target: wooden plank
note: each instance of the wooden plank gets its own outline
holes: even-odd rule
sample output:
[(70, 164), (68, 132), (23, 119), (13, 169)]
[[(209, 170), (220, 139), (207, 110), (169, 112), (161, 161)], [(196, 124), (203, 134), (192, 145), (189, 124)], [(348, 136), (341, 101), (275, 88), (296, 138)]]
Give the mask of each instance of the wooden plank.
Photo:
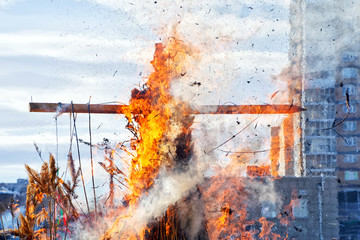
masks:
[[(71, 113), (72, 111), (72, 105), (69, 103), (46, 103), (33, 102), (29, 103), (29, 108), (30, 112), (54, 112)], [(127, 105), (103, 104), (90, 104), (90, 113), (101, 114), (123, 114), (125, 109), (127, 108)], [(76, 113), (88, 113), (88, 104), (73, 104), (75, 114)]]
[[(190, 114), (290, 114), (306, 110), (297, 106), (283, 104), (280, 105), (203, 105), (194, 107), (190, 110)], [(72, 105), (68, 103), (48, 103), (33, 102), (29, 103), (29, 112), (49, 112), (68, 113), (72, 112)], [(128, 105), (112, 104), (90, 104), (90, 113), (99, 114), (123, 114)], [(75, 114), (76, 113), (88, 113), (88, 104), (73, 104)], [(142, 109), (139, 109), (139, 112), (133, 112), (136, 113), (140, 113)]]
[(192, 114), (290, 114), (306, 110), (297, 106), (283, 104), (281, 105), (203, 105), (195, 107)]

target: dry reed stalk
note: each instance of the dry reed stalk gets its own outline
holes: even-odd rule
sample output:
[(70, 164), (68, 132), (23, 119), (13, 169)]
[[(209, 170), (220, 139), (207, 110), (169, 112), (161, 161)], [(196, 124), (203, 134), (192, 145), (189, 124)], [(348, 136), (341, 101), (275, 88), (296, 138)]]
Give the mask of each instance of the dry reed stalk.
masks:
[[(77, 145), (77, 148), (79, 163), (80, 174), (82, 182), (84, 194), (88, 211), (88, 214), (90, 214), (90, 210), (88, 201), (87, 194), (86, 192), (84, 179), (82, 170), (81, 161), (79, 145), (79, 142), (77, 132), (75, 117), (74, 110), (73, 102), (71, 102), (72, 107), (72, 111), (74, 123), (74, 128)], [(91, 222), (91, 219), (90, 220)]]
[(70, 172), (72, 183), (73, 181), (73, 186), (75, 186), (78, 182), (78, 180), (77, 180), (79, 176), (80, 172), (80, 167), (77, 172), (75, 169), (75, 167), (74, 160), (72, 156), (72, 152), (70, 151), (68, 155), (68, 167)]
[(5, 240), (6, 238), (5, 231), (5, 227), (3, 221), (2, 214), (0, 211), (0, 218), (2, 226), (3, 232), (3, 236)]
[(90, 150), (91, 168), (92, 181), (93, 189), (94, 200), (95, 210), (95, 221), (97, 217), (97, 210), (96, 193), (95, 188), (94, 173), (93, 162), (92, 145), (92, 139), (91, 126), (91, 122), (90, 105), (90, 98), (89, 101), (88, 107), (89, 117), (89, 132), (90, 142), (89, 147), (90, 145)]
[[(49, 225), (49, 239), (51, 240), (56, 238), (56, 233), (57, 229), (56, 220), (55, 205), (59, 206), (68, 217), (73, 216), (68, 213), (68, 209), (71, 207), (75, 217), (76, 211), (70, 200), (74, 197), (74, 186), (71, 187), (63, 182), (57, 175), (58, 168), (56, 166), (55, 158), (50, 154), (49, 163), (45, 162), (42, 165), (40, 173), (38, 173), (27, 165), (25, 165), (29, 178), (29, 183), (27, 188), (26, 207), (25, 217), (21, 214), (19, 215), (20, 225), (17, 230), (14, 230), (12, 235), (21, 236), (21, 238), (29, 239), (36, 239), (44, 237), (45, 229), (34, 230), (36, 225), (39, 226), (42, 222), (47, 221)], [(44, 196), (46, 196), (48, 203), (48, 208), (46, 209), (44, 205)], [(43, 206), (41, 210), (37, 212), (38, 207), (41, 203)], [(55, 196), (57, 192), (59, 199), (58, 201)], [(76, 178), (74, 184), (76, 186)]]
[(14, 198), (12, 198), (10, 203), (9, 206), (10, 211), (12, 218), (12, 227), (14, 230), (14, 223), (15, 215), (15, 211), (18, 205), (19, 204), (15, 204), (15, 202)]

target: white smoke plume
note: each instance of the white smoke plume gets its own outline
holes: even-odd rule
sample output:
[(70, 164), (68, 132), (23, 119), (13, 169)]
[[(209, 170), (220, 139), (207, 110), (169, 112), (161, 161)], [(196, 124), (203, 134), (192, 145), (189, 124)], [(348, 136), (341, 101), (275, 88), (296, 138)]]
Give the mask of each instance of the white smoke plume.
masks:
[[(163, 42), (174, 35), (174, 28), (183, 41), (187, 44), (191, 44), (198, 53), (198, 61), (189, 68), (181, 79), (175, 83), (174, 95), (195, 104), (214, 104), (230, 102), (241, 103), (268, 103), (268, 97), (282, 86), (281, 81), (273, 80), (270, 76), (279, 74), (288, 63), (288, 38), (290, 27), (288, 20), (289, 1), (262, 0), (256, 1), (239, 1), (229, 0), (224, 2), (214, 1), (195, 1), (186, 0), (164, 1), (134, 1), (92, 0), (92, 1), (113, 9), (126, 12), (131, 20), (137, 23), (141, 28), (152, 29), (155, 36), (142, 36), (140, 37), (152, 38), (158, 42)], [(130, 51), (124, 55), (124, 59), (138, 59), (140, 65), (148, 66), (153, 50), (153, 46), (149, 45), (149, 49)], [(251, 91), (245, 91), (249, 87), (257, 90)]]
[[(137, 1), (93, 0), (110, 8), (126, 12), (142, 28), (151, 28), (158, 37), (158, 42), (166, 42), (168, 37), (173, 37), (175, 27), (180, 40), (190, 44), (194, 52), (194, 57), (181, 77), (172, 84), (172, 92), (175, 97), (196, 106), (196, 104), (244, 104), (248, 103), (261, 104), (269, 103), (269, 97), (284, 84), (271, 76), (279, 74), (288, 63), (288, 48), (287, 37), (289, 30), (287, 1), (228, 1), (220, 3), (216, 1), (153, 1), (149, 2)], [(210, 177), (220, 174), (230, 177), (246, 176), (246, 164), (266, 164), (267, 153), (247, 159), (244, 163), (233, 166), (234, 162), (224, 153), (215, 148), (231, 137), (250, 122), (254, 117), (226, 116), (200, 116), (195, 119), (193, 137), (195, 144), (194, 154), (186, 172), (175, 172), (162, 169), (147, 195), (142, 197), (136, 210), (123, 219), (124, 227), (140, 229), (150, 222), (162, 216), (168, 208), (188, 195), (204, 182), (205, 177)], [(256, 150), (269, 148), (270, 126), (278, 124), (283, 118), (267, 116), (265, 121), (261, 118), (252, 124), (244, 132), (224, 146), (220, 150), (238, 151), (247, 148)], [(277, 204), (276, 193), (272, 183), (264, 183), (253, 181), (246, 188), (249, 195), (258, 196), (260, 202), (267, 200)], [(79, 231), (80, 239), (98, 239), (113, 222), (114, 218), (103, 218), (104, 225), (85, 231)], [(205, 216), (197, 213), (195, 209), (200, 202), (194, 200), (193, 209), (179, 213), (187, 216), (192, 215), (192, 226), (189, 230), (189, 236), (195, 236)], [(141, 52), (128, 52), (140, 61), (148, 61), (143, 56), (154, 50), (145, 49)], [(273, 3), (278, 10), (276, 16), (262, 6)], [(272, 41), (272, 45), (266, 45), (267, 41)], [(121, 226), (117, 230), (121, 236)]]

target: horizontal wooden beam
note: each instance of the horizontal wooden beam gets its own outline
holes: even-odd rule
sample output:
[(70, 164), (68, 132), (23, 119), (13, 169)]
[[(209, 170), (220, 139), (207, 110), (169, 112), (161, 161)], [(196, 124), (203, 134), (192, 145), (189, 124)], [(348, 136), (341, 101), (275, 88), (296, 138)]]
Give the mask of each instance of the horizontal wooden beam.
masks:
[[(29, 104), (29, 108), (30, 112), (53, 112), (66, 113), (70, 113), (74, 111), (76, 113), (89, 113), (89, 104), (82, 104), (60, 103), (46, 103), (34, 102), (30, 102)], [(123, 114), (125, 109), (127, 108), (127, 105), (111, 104), (90, 104), (90, 113), (101, 114)], [(72, 109), (72, 105), (74, 109), (73, 111)]]
[[(290, 114), (306, 110), (297, 106), (282, 104), (279, 105), (202, 105), (194, 107), (190, 110), (190, 114)], [(29, 102), (29, 108), (30, 112), (48, 112), (69, 113), (73, 111), (76, 113), (89, 113), (89, 104), (80, 104), (58, 103), (49, 103)], [(90, 113), (99, 114), (123, 114), (128, 106), (129, 105), (111, 104), (90, 104)], [(141, 111), (139, 108), (139, 111), (134, 113), (140, 113)]]

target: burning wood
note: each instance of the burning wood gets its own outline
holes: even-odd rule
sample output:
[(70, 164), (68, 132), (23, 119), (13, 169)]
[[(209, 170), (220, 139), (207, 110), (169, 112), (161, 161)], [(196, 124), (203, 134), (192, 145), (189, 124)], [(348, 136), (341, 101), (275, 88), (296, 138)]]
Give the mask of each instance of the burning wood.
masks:
[[(184, 75), (186, 59), (191, 56), (191, 49), (182, 42), (170, 37), (167, 46), (157, 43), (153, 61), (154, 72), (148, 77), (148, 81), (142, 89), (133, 89), (129, 105), (107, 104), (30, 103), (30, 112), (85, 113), (114, 114), (124, 114), (128, 122), (126, 128), (133, 134), (128, 147), (122, 144), (117, 148), (130, 156), (131, 160), (126, 173), (116, 166), (113, 158), (114, 152), (109, 150), (107, 161), (99, 163), (110, 176), (109, 206), (117, 213), (112, 218), (113, 222), (107, 226), (100, 239), (143, 239), (147, 240), (158, 239), (223, 239), (227, 238), (248, 239), (258, 236), (265, 239), (271, 235), (272, 223), (263, 218), (258, 221), (248, 220), (246, 186), (235, 177), (231, 179), (220, 175), (205, 180), (204, 176), (209, 166), (201, 166), (201, 171), (197, 169), (196, 162), (192, 162), (193, 152), (191, 129), (195, 115), (202, 114), (292, 114), (305, 110), (292, 104), (268, 105), (215, 105), (191, 106), (187, 103), (176, 100), (171, 94), (170, 87), (171, 80)], [(262, 178), (278, 172), (278, 162), (274, 160), (273, 165), (255, 166), (248, 166), (248, 175)], [(115, 209), (114, 198), (114, 178), (127, 189), (122, 201), (123, 205)], [(65, 184), (57, 182), (56, 187), (62, 187), (70, 193), (74, 189)], [(72, 158), (69, 154), (69, 159), (72, 175), (78, 177), (80, 173), (75, 174)], [(262, 223), (262, 232), (247, 228)], [(243, 131), (242, 130), (219, 146), (225, 144)], [(272, 143), (279, 147), (279, 141), (275, 139)], [(21, 229), (27, 226), (24, 219)], [(37, 185), (33, 183), (32, 190), (37, 189)], [(70, 196), (67, 203), (72, 206)], [(158, 206), (148, 206), (149, 202)], [(290, 117), (287, 126), (292, 124)], [(207, 153), (208, 156), (217, 147)], [(53, 194), (42, 191), (43, 194)], [(29, 173), (36, 174), (28, 169)], [(286, 147), (291, 148), (290, 143)], [(274, 159), (278, 157), (274, 154)]]
[(270, 166), (247, 166), (247, 175), (250, 177), (263, 177), (270, 176)]
[(126, 238), (133, 239), (139, 238), (152, 239), (166, 239), (183, 238), (185, 233), (184, 224), (188, 221), (185, 217), (179, 218), (179, 205), (174, 203), (168, 206), (164, 216), (158, 220), (159, 216), (152, 216), (153, 220), (144, 225), (140, 225), (140, 229), (123, 228), (120, 233), (116, 232), (118, 228), (140, 220), (135, 217), (130, 218), (126, 216), (136, 215), (141, 203), (141, 197), (146, 194), (152, 189), (161, 168), (166, 168), (168, 172), (175, 171), (182, 172), (187, 171), (192, 152), (191, 139), (191, 127), (194, 117), (190, 116), (191, 110), (185, 103), (175, 101), (170, 92), (170, 82), (172, 78), (181, 74), (181, 60), (187, 57), (188, 50), (186, 46), (174, 39), (167, 47), (157, 43), (153, 63), (155, 71), (149, 76), (145, 89), (133, 89), (129, 106), (112, 109), (118, 113), (124, 113), (128, 121), (127, 127), (134, 135), (130, 147), (137, 152), (132, 159), (129, 176), (126, 181), (130, 192), (125, 198), (128, 208), (125, 213), (118, 216), (115, 222), (102, 237), (102, 239)]

